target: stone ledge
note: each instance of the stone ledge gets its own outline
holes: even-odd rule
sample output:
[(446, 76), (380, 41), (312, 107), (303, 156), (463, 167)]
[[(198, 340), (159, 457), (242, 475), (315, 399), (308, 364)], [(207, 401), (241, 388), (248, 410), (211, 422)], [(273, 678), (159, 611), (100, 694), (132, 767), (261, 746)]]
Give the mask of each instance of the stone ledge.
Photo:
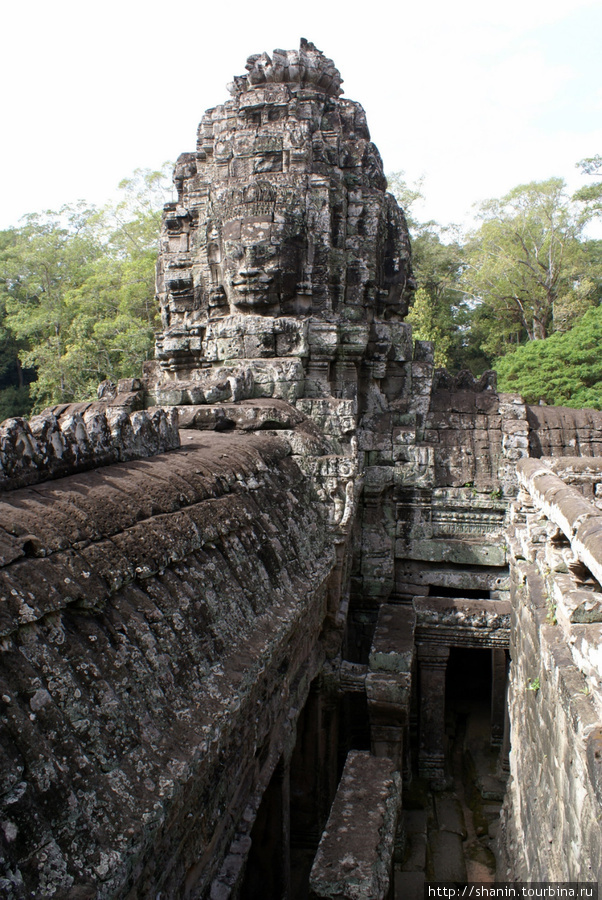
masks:
[(388, 895), (396, 826), (401, 804), (401, 778), (390, 759), (375, 757), (366, 752), (351, 751), (348, 756), (336, 796), (313, 865), (310, 878), (310, 900), (321, 898), (347, 900), (384, 900)]
[(416, 639), (431, 642), (466, 646), (507, 647), (509, 643), (511, 606), (510, 602), (501, 600), (475, 600), (428, 597), (414, 599), (413, 604), (416, 614)]
[(29, 422), (22, 418), (11, 418), (0, 424), (0, 491), (9, 490), (120, 462), (149, 457), (180, 447), (177, 412), (160, 408), (129, 412), (124, 408), (107, 406), (103, 402), (56, 407), (32, 418)]

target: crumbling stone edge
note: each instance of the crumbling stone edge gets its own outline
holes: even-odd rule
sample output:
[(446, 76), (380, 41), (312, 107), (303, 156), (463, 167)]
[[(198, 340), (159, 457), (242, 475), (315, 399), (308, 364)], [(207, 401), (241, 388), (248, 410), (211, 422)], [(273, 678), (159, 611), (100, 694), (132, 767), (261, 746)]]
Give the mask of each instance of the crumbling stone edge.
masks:
[(64, 406), (45, 411), (28, 421), (23, 418), (10, 418), (0, 424), (0, 492), (38, 483), (93, 468), (155, 455), (180, 447), (177, 408), (151, 408), (147, 410), (128, 411), (122, 407), (112, 407), (97, 403)]

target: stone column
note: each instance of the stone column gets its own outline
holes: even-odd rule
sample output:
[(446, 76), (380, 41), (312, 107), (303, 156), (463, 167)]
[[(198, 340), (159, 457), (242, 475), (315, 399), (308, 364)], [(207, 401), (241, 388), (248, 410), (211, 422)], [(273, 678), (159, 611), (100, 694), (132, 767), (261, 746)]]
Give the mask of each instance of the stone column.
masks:
[(414, 651), (414, 638), (415, 616), (413, 609), (407, 606), (384, 604), (380, 609), (369, 658), (366, 686), (371, 732), (372, 753), (378, 757), (388, 757), (394, 761), (397, 769), (401, 771), (403, 758), (403, 737), (409, 721), (411, 674)]
[(511, 747), (510, 740), (510, 719), (507, 692), (508, 687), (506, 683), (503, 737), (497, 765), (497, 776), (502, 779), (507, 779), (510, 773), (510, 765), (509, 756)]
[(492, 680), (491, 703), (491, 745), (495, 747), (502, 747), (507, 702), (506, 697), (507, 663), (505, 649), (492, 648)]
[(418, 655), (420, 676), (420, 728), (419, 751), (419, 771), (421, 776), (428, 778), (434, 790), (446, 788), (445, 765), (445, 684), (446, 668), (450, 650), (449, 646), (432, 643), (417, 642), (416, 646)]

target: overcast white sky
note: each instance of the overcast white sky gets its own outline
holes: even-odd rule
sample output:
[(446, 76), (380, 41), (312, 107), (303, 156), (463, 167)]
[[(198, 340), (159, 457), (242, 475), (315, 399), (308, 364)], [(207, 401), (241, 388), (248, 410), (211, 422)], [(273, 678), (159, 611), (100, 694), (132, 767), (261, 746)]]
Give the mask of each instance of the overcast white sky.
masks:
[(328, 3), (323, 0), (302, 0), (298, 3), (203, 0), (105, 0), (96, 4), (76, 0), (13, 2), (0, 16), (3, 39), (1, 55), (2, 111), (0, 228), (15, 225), (21, 215), (81, 199), (98, 204), (110, 198), (118, 182), (138, 167), (154, 168), (195, 146), (196, 125), (205, 109), (227, 99), (226, 85), (234, 75), (243, 74), (246, 57), (252, 53), (297, 47), (301, 35), (314, 42), (341, 70), (346, 95), (365, 106), (372, 137), (382, 153), (386, 173), (403, 169), (409, 181), (424, 176), (425, 204), (418, 215), (445, 223), (466, 221), (475, 202), (502, 194), (517, 184), (560, 175), (574, 188), (583, 182), (574, 165), (580, 159), (602, 151), (602, 5), (599, 0), (431, 0)]

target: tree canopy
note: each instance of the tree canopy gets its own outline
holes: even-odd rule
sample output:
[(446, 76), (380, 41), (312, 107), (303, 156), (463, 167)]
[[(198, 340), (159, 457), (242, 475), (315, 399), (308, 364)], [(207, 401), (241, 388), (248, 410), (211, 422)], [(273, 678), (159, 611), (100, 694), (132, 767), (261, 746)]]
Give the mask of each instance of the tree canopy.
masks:
[(435, 341), (435, 362), (437, 366), (455, 369), (470, 366), (476, 371), (484, 371), (486, 360), (478, 347), (472, 341), (469, 328), (470, 309), (460, 281), (464, 263), (458, 228), (454, 226), (441, 226), (434, 221), (420, 222), (414, 210), (415, 205), (422, 197), (422, 184), (409, 185), (405, 180), (403, 171), (388, 176), (389, 188), (405, 211), (412, 242), (412, 259), (417, 288), (407, 319), (412, 324), (415, 339)]
[[(599, 272), (594, 272), (583, 232), (590, 213), (569, 197), (563, 179), (551, 178), (546, 181), (517, 186), (502, 198), (485, 201), (479, 211), (480, 227), (471, 234), (465, 247), (465, 265), (461, 283), (474, 304), (476, 318), (486, 325), (482, 349), (490, 355), (498, 355), (526, 341), (545, 339), (555, 331), (564, 331), (599, 300)], [(490, 321), (496, 327), (486, 327)]]
[(36, 374), (35, 380), (15, 395), (14, 384), (0, 391), (0, 413), (16, 414), (58, 403), (95, 397), (97, 384), (105, 378), (116, 379), (140, 374), (143, 361), (153, 355), (153, 334), (159, 324), (154, 299), (154, 279), (161, 204), (164, 200), (164, 173), (138, 170), (121, 184), (122, 200), (99, 210), (81, 203), (25, 217), (20, 226), (1, 233), (0, 244), (0, 368), (8, 370), (15, 358), (22, 369)]
[(598, 306), (587, 311), (577, 324), (565, 333), (555, 333), (546, 339), (525, 344), (495, 361), (495, 367), (498, 373), (498, 386), (499, 390), (520, 393), (528, 403), (536, 404), (541, 401), (549, 405), (562, 405), (577, 408), (586, 407), (602, 410), (602, 307)]

